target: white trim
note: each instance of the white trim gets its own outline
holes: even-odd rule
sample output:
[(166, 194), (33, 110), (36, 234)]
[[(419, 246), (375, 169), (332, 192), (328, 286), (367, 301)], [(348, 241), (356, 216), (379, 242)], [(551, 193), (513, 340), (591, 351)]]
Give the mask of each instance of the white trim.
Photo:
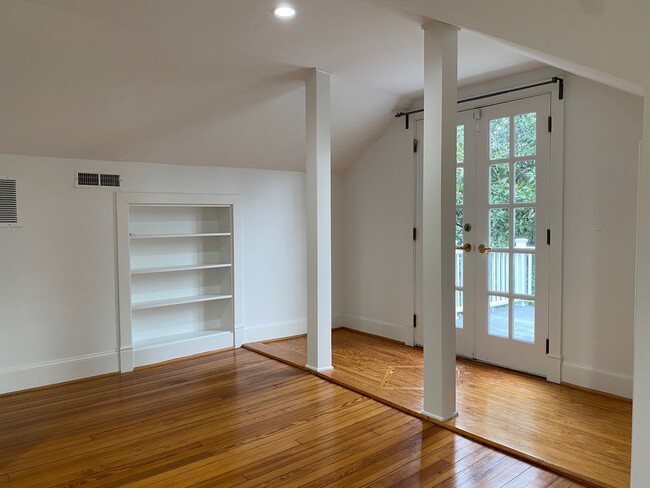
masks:
[(7, 368), (0, 370), (0, 394), (39, 387), (101, 375), (118, 371), (118, 355), (116, 351), (106, 351), (108, 352), (97, 353), (38, 363)]
[(195, 337), (163, 344), (159, 344), (133, 349), (133, 366), (138, 367), (162, 362), (203, 353), (212, 352), (233, 347), (233, 333), (229, 332), (224, 332), (211, 335)]
[(633, 380), (632, 376), (618, 374), (595, 369), (581, 364), (564, 362), (562, 366), (562, 382), (608, 393), (626, 398), (632, 398), (633, 386)]
[(120, 372), (126, 372), (133, 371), (134, 367), (134, 360), (133, 349), (130, 345), (129, 347), (121, 347), (119, 353), (119, 358)]
[(347, 314), (342, 314), (336, 317), (338, 318), (337, 327), (343, 327), (391, 339), (396, 341), (403, 342), (408, 345), (413, 339), (413, 327), (411, 326), (389, 323), (363, 317), (355, 316)]
[(322, 372), (335, 370), (333, 366), (320, 367), (320, 368), (313, 367), (307, 364), (306, 363), (305, 367), (310, 370), (317, 372)]
[(562, 373), (562, 357), (550, 354), (547, 354), (547, 374), (546, 378), (549, 382), (558, 383), (558, 385), (561, 381)]
[(295, 320), (297, 321), (284, 322), (267, 324), (240, 329), (243, 333), (243, 343), (252, 343), (306, 334), (307, 332), (307, 325), (306, 320)]
[(450, 415), (443, 417), (438, 416), (434, 414), (428, 412), (422, 409), (421, 414), (425, 416), (441, 422), (447, 421), (457, 417), (459, 412), (455, 412)]
[(552, 122), (549, 189), (549, 224), (551, 231), (551, 241), (549, 259), (548, 325), (549, 329), (548, 334), (549, 344), (547, 380), (558, 383), (562, 380), (561, 368), (562, 354), (563, 262), (563, 254), (564, 242), (563, 238), (564, 196), (564, 139), (565, 129), (564, 122), (565, 106), (564, 99), (559, 99), (559, 84), (553, 84), (551, 94), (551, 112)]

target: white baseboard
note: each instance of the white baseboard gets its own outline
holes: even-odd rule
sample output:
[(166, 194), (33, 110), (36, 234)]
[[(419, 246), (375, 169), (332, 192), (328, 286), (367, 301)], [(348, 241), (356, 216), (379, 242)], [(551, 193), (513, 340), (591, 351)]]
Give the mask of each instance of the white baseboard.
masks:
[(115, 372), (119, 371), (119, 360), (117, 351), (109, 351), (34, 364), (7, 368), (0, 370), (0, 394), (33, 388)]
[(587, 366), (565, 361), (562, 365), (562, 382), (600, 391), (612, 394), (626, 398), (632, 398), (633, 386), (633, 381), (632, 376), (621, 375), (591, 368)]
[(547, 373), (546, 377), (548, 381), (559, 384), (561, 383), (562, 361), (562, 357), (549, 354), (547, 354)]
[(341, 314), (336, 317), (336, 326), (339, 327), (343, 326), (355, 330), (391, 339), (408, 344), (412, 344), (413, 340), (413, 327), (387, 323), (366, 318), (345, 314)]
[(252, 327), (246, 327), (242, 329), (244, 336), (243, 343), (251, 343), (299, 335), (307, 333), (307, 325), (305, 320), (299, 320), (298, 321), (275, 323)]
[(158, 344), (145, 347), (137, 347), (134, 343), (133, 356), (133, 366), (137, 368), (143, 366), (167, 361), (204, 353), (211, 352), (233, 347), (234, 343), (234, 337), (233, 333), (227, 332), (221, 332), (215, 334), (201, 335), (182, 340)]

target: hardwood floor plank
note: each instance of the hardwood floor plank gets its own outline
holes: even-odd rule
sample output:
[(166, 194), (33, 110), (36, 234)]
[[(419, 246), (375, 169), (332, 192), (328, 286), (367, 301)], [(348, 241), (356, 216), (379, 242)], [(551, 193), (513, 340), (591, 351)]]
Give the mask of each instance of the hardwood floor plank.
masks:
[[(430, 487), (429, 480), (465, 462), (465, 470), (479, 465), (481, 459), (503, 455), (360, 394), (246, 350), (233, 350), (135, 371), (123, 376), (110, 376), (0, 397), (0, 485), (11, 487), (37, 487), (79, 486), (92, 487), (281, 486), (380, 486), (381, 480), (401, 481), (419, 476)], [(505, 469), (497, 474), (503, 480), (517, 472)], [(509, 467), (520, 462), (509, 460)]]
[[(354, 480), (367, 478), (368, 473), (382, 466), (389, 464), (397, 468), (406, 463), (407, 459), (419, 454), (424, 447), (427, 440), (429, 444), (443, 440), (449, 444), (449, 436), (440, 430), (430, 430), (412, 437), (408, 442), (402, 441), (390, 444), (382, 442), (383, 449), (373, 452), (356, 453), (346, 459), (338, 469), (334, 469), (334, 466), (326, 466), (308, 475), (313, 481), (300, 485), (306, 488), (316, 488), (342, 484), (348, 487)], [(319, 476), (316, 480), (312, 478)]]
[[(542, 379), (458, 358), (457, 365), (457, 418), (438, 425), (497, 447), (508, 453), (516, 453), (527, 462), (535, 462), (598, 486), (628, 487), (631, 446), (631, 403), (627, 400), (548, 382)], [(420, 415), (422, 408), (422, 375), (423, 359), (421, 349), (407, 347), (392, 341), (344, 329), (336, 329), (333, 333), (333, 371), (317, 374), (322, 377), (415, 415)], [(289, 340), (250, 344), (244, 347), (302, 368), (305, 363), (306, 342), (304, 337), (296, 337)]]
[(349, 488), (356, 486), (366, 486), (370, 484), (378, 487), (378, 480), (392, 473), (403, 473), (404, 477), (408, 475), (409, 468), (418, 471), (426, 469), (434, 463), (449, 465), (448, 461), (444, 459), (448, 453), (459, 448), (461, 444), (470, 442), (451, 433), (438, 432), (435, 436), (430, 436), (422, 440), (421, 445), (411, 449), (405, 449), (381, 458), (372, 463), (368, 463), (364, 466), (359, 466), (347, 473), (343, 481), (345, 486)]

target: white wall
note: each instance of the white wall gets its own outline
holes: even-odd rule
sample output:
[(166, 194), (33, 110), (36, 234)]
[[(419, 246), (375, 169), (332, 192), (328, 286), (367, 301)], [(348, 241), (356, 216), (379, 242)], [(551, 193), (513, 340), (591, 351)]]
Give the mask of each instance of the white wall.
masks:
[(408, 149), (409, 136), (404, 132), (404, 119), (394, 121), (386, 132), (343, 176), (343, 190), (344, 196), (342, 273), (343, 277), (341, 309), (335, 323), (399, 340), (405, 340), (405, 333), (412, 335), (411, 325), (413, 312), (413, 264), (412, 260), (413, 246), (412, 234), (413, 220), (414, 161), (412, 152)]
[(633, 364), (637, 181), (639, 148), (642, 129), (643, 99), (575, 76), (569, 76), (566, 83), (565, 124), (564, 278), (563, 315), (563, 357), (562, 380), (568, 382), (631, 397)]
[[(565, 176), (563, 338), (563, 381), (631, 397), (632, 380), (636, 207), (636, 187), (638, 164), (638, 146), (641, 135), (643, 102), (641, 98), (568, 74), (566, 84), (565, 125)], [(345, 298), (342, 313), (346, 325), (399, 339), (399, 330), (409, 323), (412, 312), (412, 244), (410, 230), (413, 220), (413, 191), (412, 154), (407, 146), (411, 136), (404, 129), (404, 120), (399, 120), (342, 176), (346, 202), (344, 268)], [(548, 78), (557, 72), (545, 69), (509, 80), (499, 80), (476, 87), (465, 87), (458, 93), (461, 97)]]
[(74, 171), (117, 172), (122, 175), (124, 192), (241, 193), (243, 256), (243, 320), (246, 342), (302, 333), (306, 330), (306, 226), (304, 173), (132, 163), (118, 163), (0, 155), (0, 176), (18, 177), (23, 228), (0, 228), (0, 392), (52, 383), (117, 370), (118, 325), (115, 198), (112, 190), (74, 189)]
[(344, 291), (343, 255), (345, 246), (344, 237), (344, 223), (343, 218), (345, 214), (345, 208), (343, 184), (343, 177), (339, 174), (332, 174), (332, 264), (332, 327), (335, 328), (341, 325), (337, 323), (338, 317), (343, 307)]

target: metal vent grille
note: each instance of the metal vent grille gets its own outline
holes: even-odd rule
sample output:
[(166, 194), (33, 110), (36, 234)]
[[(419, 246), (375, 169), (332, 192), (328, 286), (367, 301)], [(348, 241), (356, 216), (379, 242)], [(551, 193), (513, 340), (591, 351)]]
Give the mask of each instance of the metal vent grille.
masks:
[(17, 187), (16, 179), (4, 177), (0, 177), (0, 225), (7, 226), (18, 225)]
[(80, 186), (99, 186), (100, 182), (98, 173), (89, 173), (79, 172), (77, 175), (77, 184)]
[(120, 175), (114, 174), (104, 174), (84, 172), (78, 172), (76, 175), (76, 179), (75, 186), (78, 188), (117, 188), (121, 187), (121, 179)]
[(109, 174), (101, 174), (100, 177), (100, 185), (104, 187), (120, 187), (120, 177), (119, 175)]

